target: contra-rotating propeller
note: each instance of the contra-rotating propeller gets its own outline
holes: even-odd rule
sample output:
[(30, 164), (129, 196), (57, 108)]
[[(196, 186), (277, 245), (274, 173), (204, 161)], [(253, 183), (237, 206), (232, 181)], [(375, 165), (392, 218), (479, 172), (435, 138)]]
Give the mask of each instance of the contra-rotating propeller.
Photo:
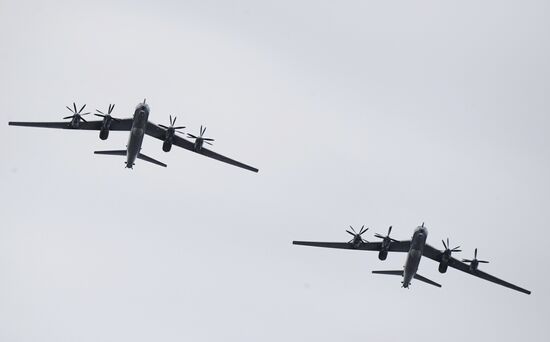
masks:
[(390, 226), (388, 230), (388, 232), (386, 236), (384, 236), (378, 233), (375, 233), (375, 237), (383, 239), (385, 241), (389, 241), (398, 242), (398, 240), (396, 240), (390, 237), (390, 234), (392, 230), (392, 226)]
[(181, 134), (185, 134), (181, 131), (177, 131), (180, 129), (184, 129), (186, 127), (184, 126), (180, 126), (176, 127), (174, 126), (177, 118), (175, 115), (173, 119), (171, 115), (169, 117), (170, 122), (170, 126), (166, 126), (161, 124), (159, 124), (159, 126), (167, 130), (172, 130)]
[(359, 242), (361, 243), (368, 242), (362, 238), (362, 234), (364, 234), (369, 228), (364, 229), (364, 224), (361, 228), (358, 234), (350, 224), (351, 232), (350, 230), (346, 230), (347, 233), (353, 236), (353, 238), (347, 243), (357, 243)]
[(192, 134), (188, 133), (187, 134), (189, 138), (192, 138), (196, 140), (196, 142), (205, 142), (210, 145), (212, 145), (211, 141), (214, 141), (214, 139), (210, 138), (204, 138), (203, 136), (206, 130), (206, 127), (203, 128), (202, 124), (200, 130), (200, 134), (198, 137)]
[(95, 110), (99, 113), (94, 113), (95, 116), (102, 117), (106, 119), (111, 119), (115, 121), (119, 121), (119, 119), (115, 118), (112, 117), (111, 114), (114, 109), (115, 105), (116, 104), (109, 104), (108, 110), (107, 114), (97, 109)]
[(460, 247), (460, 246), (455, 247), (451, 249), (450, 247), (449, 238), (447, 238), (447, 242), (446, 244), (444, 240), (442, 240), (443, 246), (444, 244), (445, 249), (444, 253), (448, 254), (449, 255), (453, 252), (461, 252)]
[(89, 112), (85, 113), (82, 113), (82, 112), (86, 106), (86, 104), (84, 104), (78, 111), (75, 102), (73, 102), (73, 109), (68, 106), (65, 107), (72, 113), (73, 113), (73, 115), (62, 118), (65, 119), (73, 119), (77, 118), (79, 120), (83, 120), (81, 121), (87, 122), (82, 116), (90, 114)]
[(489, 263), (489, 261), (482, 260), (478, 260), (477, 257), (477, 248), (475, 248), (474, 257), (474, 259), (463, 259), (462, 262), (469, 263), (472, 265), (476, 265), (476, 267), (478, 263)]

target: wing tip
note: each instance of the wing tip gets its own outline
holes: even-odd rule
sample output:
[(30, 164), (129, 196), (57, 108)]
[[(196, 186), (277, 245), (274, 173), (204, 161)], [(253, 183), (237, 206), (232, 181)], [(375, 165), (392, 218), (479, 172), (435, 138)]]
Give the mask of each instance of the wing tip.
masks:
[(242, 168), (252, 172), (257, 173), (259, 172), (259, 169), (256, 168), (245, 164), (240, 163), (242, 164), (240, 165), (235, 165), (240, 167)]

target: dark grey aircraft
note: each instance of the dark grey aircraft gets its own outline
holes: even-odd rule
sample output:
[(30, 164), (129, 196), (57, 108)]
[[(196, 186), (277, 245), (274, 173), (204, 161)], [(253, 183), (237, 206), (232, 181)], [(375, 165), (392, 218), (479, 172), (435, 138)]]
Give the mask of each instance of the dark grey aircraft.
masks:
[(390, 237), (391, 225), (386, 236), (375, 234), (376, 237), (383, 240), (380, 242), (368, 242), (361, 237), (368, 229), (362, 227), (358, 234), (350, 225), (351, 231), (345, 230), (354, 237), (348, 242), (321, 242), (293, 241), (293, 244), (298, 245), (332, 248), (355, 250), (363, 250), (378, 251), (378, 256), (380, 260), (385, 260), (389, 252), (407, 252), (407, 258), (403, 270), (375, 271), (372, 273), (379, 274), (403, 276), (402, 287), (408, 288), (413, 278), (423, 282), (439, 287), (441, 287), (441, 285), (418, 274), (417, 272), (422, 256), (427, 257), (439, 263), (439, 272), (444, 274), (449, 266), (475, 276), (523, 293), (529, 294), (532, 292), (497, 278), (478, 269), (479, 263), (489, 263), (486, 261), (477, 259), (477, 247), (475, 250), (474, 259), (470, 260), (464, 259), (461, 262), (450, 255), (454, 252), (460, 252), (459, 246), (451, 249), (448, 238), (446, 243), (442, 240), (445, 250), (442, 251), (435, 248), (426, 243), (428, 232), (423, 223), (422, 225), (416, 228), (411, 240), (399, 241)]
[(126, 168), (132, 168), (137, 158), (166, 168), (165, 164), (141, 153), (141, 146), (145, 135), (149, 135), (163, 141), (163, 151), (167, 152), (171, 150), (172, 144), (193, 152), (257, 173), (258, 169), (216, 153), (203, 147), (204, 143), (212, 145), (214, 139), (202, 137), (207, 129), (201, 126), (199, 137), (188, 133), (189, 138), (194, 139), (194, 143), (176, 134), (182, 134), (181, 130), (185, 126), (175, 127), (176, 117), (170, 117), (170, 126), (157, 125), (148, 121), (150, 110), (145, 100), (136, 107), (133, 118), (120, 119), (110, 116), (115, 106), (111, 104), (106, 114), (98, 110), (95, 115), (103, 118), (103, 120), (93, 121), (88, 121), (82, 117), (91, 113), (82, 113), (87, 105), (83, 105), (78, 111), (75, 102), (72, 108), (66, 107), (73, 114), (62, 119), (72, 119), (68, 122), (9, 122), (9, 125), (16, 126), (38, 127), (81, 130), (99, 130), (99, 137), (103, 140), (107, 139), (110, 131), (129, 131), (130, 135), (126, 150), (95, 151), (96, 154), (126, 156)]

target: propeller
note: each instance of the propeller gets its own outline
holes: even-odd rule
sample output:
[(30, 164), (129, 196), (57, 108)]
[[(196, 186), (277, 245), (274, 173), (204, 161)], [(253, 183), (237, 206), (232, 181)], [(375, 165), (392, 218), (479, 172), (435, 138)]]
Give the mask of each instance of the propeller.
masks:
[(384, 236), (378, 233), (375, 233), (375, 237), (383, 239), (383, 240), (396, 242), (398, 241), (390, 237), (390, 234), (392, 230), (392, 226), (390, 226), (388, 230), (388, 232), (386, 236)]
[(160, 125), (159, 126), (166, 129), (167, 130), (173, 130), (181, 134), (185, 134), (181, 131), (179, 131), (179, 129), (183, 129), (186, 127), (184, 126), (180, 126), (176, 127), (174, 126), (177, 118), (176, 116), (173, 117), (173, 119), (171, 115), (169, 117), (170, 122), (170, 126)]
[(473, 264), (482, 263), (489, 263), (489, 261), (482, 260), (478, 260), (477, 257), (477, 249), (476, 247), (474, 254), (474, 259), (470, 260), (471, 259), (463, 259), (462, 262)]
[(206, 127), (203, 128), (202, 124), (200, 130), (200, 134), (198, 137), (194, 135), (189, 133), (187, 134), (189, 138), (192, 138), (196, 140), (197, 141), (203, 141), (210, 145), (212, 145), (211, 141), (214, 141), (214, 139), (210, 138), (204, 138), (203, 136), (206, 130)]
[(82, 116), (90, 114), (89, 112), (85, 113), (82, 113), (82, 112), (86, 106), (86, 104), (83, 105), (80, 109), (81, 110), (77, 110), (76, 104), (73, 101), (73, 108), (71, 108), (68, 106), (65, 107), (72, 113), (73, 113), (73, 115), (62, 118), (65, 119), (71, 119), (78, 118), (83, 121), (86, 122), (87, 122)]
[(358, 234), (350, 224), (351, 232), (350, 230), (346, 230), (347, 233), (353, 236), (353, 238), (347, 243), (351, 243), (356, 241), (365, 242), (367, 241), (363, 240), (362, 236), (369, 228), (364, 229), (364, 224), (361, 228)]
[(451, 249), (450, 247), (449, 238), (447, 238), (447, 242), (446, 244), (444, 240), (442, 240), (443, 246), (444, 244), (445, 249), (444, 253), (448, 253), (449, 254), (453, 252), (461, 252), (460, 247), (460, 246), (455, 247)]
[(111, 115), (112, 111), (114, 110), (115, 104), (109, 104), (108, 110), (107, 114), (97, 109), (95, 110), (99, 113), (94, 113), (95, 116), (101, 117), (109, 119), (109, 118), (115, 121), (119, 121), (119, 119), (113, 118)]

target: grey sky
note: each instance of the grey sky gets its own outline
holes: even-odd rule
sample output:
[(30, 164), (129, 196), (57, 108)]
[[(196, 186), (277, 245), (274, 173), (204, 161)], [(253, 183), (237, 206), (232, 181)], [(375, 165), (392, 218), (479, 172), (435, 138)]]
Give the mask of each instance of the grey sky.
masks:
[[(411, 341), (517, 340), (547, 341), (550, 300), (548, 289), (550, 175), (550, 102), (550, 4), (546, 1), (231, 1), (123, 1), (53, 2), (0, 0), (0, 98), (2, 105), (0, 140), (2, 153), (0, 251), (0, 341), (336, 341), (353, 339), (395, 341), (412, 332)], [(106, 143), (90, 132), (73, 132), (7, 127), (8, 120), (56, 120), (68, 114), (64, 106), (74, 101), (102, 110), (114, 101), (117, 115), (126, 118), (145, 96), (151, 107), (150, 121), (166, 124), (171, 113), (193, 133), (206, 123), (216, 151), (261, 168), (257, 175), (176, 149), (165, 155), (158, 140), (145, 139), (143, 152), (168, 164), (167, 170), (139, 161), (133, 171), (124, 169), (123, 158), (92, 155), (93, 150), (124, 148), (128, 134), (113, 132)], [(441, 276), (434, 261), (422, 260), (419, 273), (444, 285), (440, 290), (415, 281), (409, 290), (400, 289), (399, 278), (371, 275), (372, 270), (401, 268), (405, 255), (390, 255), (386, 262), (377, 261), (376, 254), (292, 247), (292, 239), (346, 241), (345, 226), (364, 224), (381, 233), (392, 223), (394, 238), (409, 238), (415, 226), (424, 220), (430, 232), (428, 242), (438, 247), (447, 236), (470, 257), (478, 246), (480, 257), (491, 261), (486, 271), (534, 291), (529, 297), (452, 270)]]

